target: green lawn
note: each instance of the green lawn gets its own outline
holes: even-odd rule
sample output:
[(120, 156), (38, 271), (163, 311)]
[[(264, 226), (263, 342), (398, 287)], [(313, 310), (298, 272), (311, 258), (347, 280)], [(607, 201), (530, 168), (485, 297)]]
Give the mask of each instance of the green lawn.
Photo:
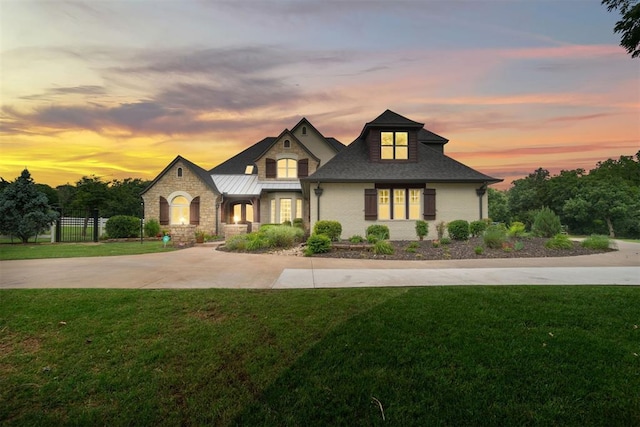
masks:
[(88, 257), (105, 256), (126, 255), (130, 255), (171, 251), (175, 249), (171, 243), (165, 247), (161, 241), (145, 241), (141, 244), (138, 240), (137, 242), (92, 243), (38, 243), (20, 244), (22, 243), (8, 244), (0, 244), (0, 260), (34, 259), (53, 258)]
[(134, 425), (138, 426), (209, 425), (325, 426), (330, 425), (488, 425), (497, 426), (528, 425), (623, 426), (640, 425), (640, 291), (631, 287), (438, 287), (414, 288), (266, 291), (222, 290), (0, 290), (0, 425)]

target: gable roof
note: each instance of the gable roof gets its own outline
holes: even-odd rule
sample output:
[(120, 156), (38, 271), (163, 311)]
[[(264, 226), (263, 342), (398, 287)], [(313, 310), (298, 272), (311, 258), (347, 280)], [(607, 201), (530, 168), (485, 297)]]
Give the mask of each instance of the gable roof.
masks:
[(424, 143), (434, 143), (445, 144), (449, 142), (449, 140), (426, 129), (422, 128), (418, 133), (417, 138), (419, 142)]
[(311, 152), (292, 132), (287, 129), (285, 129), (279, 136), (275, 138), (271, 144), (265, 148), (263, 152), (254, 159), (254, 163), (256, 161), (266, 154), (267, 151), (271, 149), (274, 145), (286, 135), (289, 135), (290, 139), (294, 140), (297, 144), (301, 146), (304, 151), (315, 160), (317, 161), (321, 160)]
[(372, 121), (365, 124), (365, 128), (374, 126), (377, 127), (385, 126), (396, 127), (417, 127), (421, 128), (425, 125), (422, 123), (416, 122), (388, 109)]
[(141, 195), (145, 193), (159, 181), (174, 165), (180, 161), (182, 161), (189, 170), (193, 173), (206, 185), (213, 190), (217, 192), (217, 188), (211, 179), (209, 172), (194, 163), (179, 155), (164, 169), (154, 179), (140, 194)]
[(247, 165), (254, 165), (257, 158), (269, 147), (275, 142), (276, 138), (274, 137), (267, 137), (262, 140), (250, 146), (241, 152), (215, 167), (208, 172), (211, 174), (244, 174)]
[(344, 149), (345, 145), (336, 139), (332, 137), (326, 137), (313, 126), (314, 125), (305, 118), (307, 117), (303, 117), (292, 129), (292, 133), (301, 126), (305, 125), (309, 127), (315, 131), (319, 135), (323, 138), (336, 153)]

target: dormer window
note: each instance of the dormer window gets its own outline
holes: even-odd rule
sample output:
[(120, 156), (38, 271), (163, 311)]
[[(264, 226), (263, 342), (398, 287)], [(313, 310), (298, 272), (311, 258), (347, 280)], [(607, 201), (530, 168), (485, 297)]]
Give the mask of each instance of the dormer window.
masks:
[(177, 176), (178, 178), (182, 178), (183, 176), (183, 169), (182, 167), (178, 167), (177, 170)]
[(408, 132), (381, 132), (381, 160), (408, 160)]
[(289, 149), (291, 146), (290, 140), (285, 140), (283, 144), (283, 145), (285, 149)]

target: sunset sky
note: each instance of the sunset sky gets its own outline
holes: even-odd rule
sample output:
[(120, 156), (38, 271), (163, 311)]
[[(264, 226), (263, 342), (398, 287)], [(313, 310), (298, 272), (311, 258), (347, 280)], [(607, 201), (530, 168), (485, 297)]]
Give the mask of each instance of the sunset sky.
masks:
[(598, 161), (636, 153), (640, 148), (640, 59), (632, 59), (619, 44), (620, 36), (612, 33), (619, 14), (608, 12), (599, 0), (569, 1), (430, 1), (308, 0), (204, 1), (14, 1), (0, 0), (0, 176), (11, 182), (27, 167), (36, 182), (56, 186), (94, 174), (107, 181), (129, 177), (152, 179), (179, 154), (208, 170), (266, 136), (276, 136), (306, 116), (319, 131), (348, 145), (366, 124), (388, 108), (451, 140), (444, 153), (480, 171), (505, 180), (499, 189), (543, 166), (555, 174), (562, 169), (593, 168)]

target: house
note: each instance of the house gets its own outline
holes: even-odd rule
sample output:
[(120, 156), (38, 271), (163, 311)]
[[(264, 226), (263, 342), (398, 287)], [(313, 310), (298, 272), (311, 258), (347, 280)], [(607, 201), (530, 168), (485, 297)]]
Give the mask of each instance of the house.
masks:
[[(196, 229), (215, 234), (228, 236), (253, 230), (265, 223), (280, 223), (300, 218), (309, 231), (318, 220), (328, 219), (340, 221), (343, 229), (342, 236), (363, 235), (370, 224), (385, 224), (390, 228), (391, 239), (415, 239), (415, 220), (423, 219), (432, 223), (462, 219), (470, 221), (488, 217), (486, 186), (502, 181), (479, 172), (445, 155), (444, 146), (448, 140), (424, 128), (423, 124), (387, 110), (371, 122), (366, 123), (359, 136), (347, 147), (333, 138), (324, 137), (305, 117), (290, 130), (284, 129), (278, 137), (267, 137), (226, 161), (208, 171), (179, 156), (170, 163), (143, 192), (145, 218), (155, 218), (179, 241), (192, 241)], [(435, 236), (435, 226), (430, 226), (430, 237)]]
[(430, 222), (429, 238), (434, 238), (436, 234), (435, 223), (461, 219), (472, 221), (488, 217), (487, 186), (502, 181), (479, 172), (445, 155), (444, 148), (448, 140), (424, 128), (424, 124), (413, 121), (387, 109), (378, 117), (364, 126), (359, 136), (348, 146), (310, 176), (301, 179), (304, 191), (313, 199), (310, 204), (310, 226), (323, 219), (337, 220), (341, 223), (343, 239), (356, 234), (364, 237), (366, 228), (373, 224), (383, 224), (389, 227), (391, 238), (395, 240), (416, 239), (415, 220), (422, 219)]
[(250, 231), (265, 223), (280, 223), (300, 218), (308, 225), (309, 211), (309, 198), (302, 193), (301, 179), (312, 174), (346, 146), (334, 138), (325, 137), (304, 117), (291, 130), (285, 129), (276, 137), (267, 137), (210, 170), (206, 170), (180, 156), (176, 157), (152, 182), (143, 192), (145, 218), (157, 218), (162, 227), (170, 232), (174, 240), (180, 242), (192, 242), (197, 229), (207, 233), (227, 236)]

